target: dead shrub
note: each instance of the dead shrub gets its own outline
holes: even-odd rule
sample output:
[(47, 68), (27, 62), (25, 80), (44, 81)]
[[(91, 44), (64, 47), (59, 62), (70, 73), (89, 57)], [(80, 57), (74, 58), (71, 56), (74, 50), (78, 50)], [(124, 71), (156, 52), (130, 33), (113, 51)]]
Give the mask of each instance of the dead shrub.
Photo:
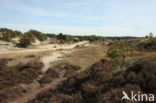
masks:
[(29, 55), (25, 56), (25, 58), (35, 58), (37, 56), (35, 55)]

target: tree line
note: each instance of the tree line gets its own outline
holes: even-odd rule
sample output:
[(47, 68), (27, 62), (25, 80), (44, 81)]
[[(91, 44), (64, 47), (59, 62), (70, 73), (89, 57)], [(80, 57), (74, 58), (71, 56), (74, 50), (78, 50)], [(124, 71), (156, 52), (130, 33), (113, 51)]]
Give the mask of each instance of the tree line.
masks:
[(107, 37), (92, 35), (87, 36), (81, 35), (83, 36), (77, 35), (72, 35), (60, 33), (59, 34), (49, 33), (43, 33), (39, 31), (35, 30), (30, 30), (26, 32), (22, 33), (21, 31), (8, 29), (9, 28), (0, 28), (0, 40), (3, 40), (9, 42), (13, 42), (13, 38), (19, 37), (19, 42), (18, 46), (23, 47), (27, 47), (33, 43), (34, 41), (35, 43), (35, 39), (37, 39), (42, 42), (46, 40), (48, 39), (46, 38), (52, 38), (56, 40), (58, 44), (59, 43), (75, 42), (82, 41), (86, 40), (91, 42), (98, 41), (103, 41), (107, 39), (108, 40), (121, 40), (134, 39), (137, 37)]
[(58, 43), (76, 42), (81, 41), (87, 40), (91, 42), (93, 42), (99, 40), (105, 40), (105, 37), (92, 35), (90, 36), (75, 36), (61, 33), (57, 34), (47, 33), (43, 33), (39, 31), (35, 30), (30, 30), (26, 32), (22, 33), (21, 31), (13, 30), (5, 28), (0, 28), (0, 40), (3, 40), (9, 42), (13, 42), (12, 39), (18, 37), (20, 38), (18, 46), (23, 47), (27, 47), (33, 43), (34, 41), (35, 43), (35, 39), (36, 39), (42, 42), (46, 40), (48, 39), (46, 38), (52, 38), (56, 40), (57, 40)]

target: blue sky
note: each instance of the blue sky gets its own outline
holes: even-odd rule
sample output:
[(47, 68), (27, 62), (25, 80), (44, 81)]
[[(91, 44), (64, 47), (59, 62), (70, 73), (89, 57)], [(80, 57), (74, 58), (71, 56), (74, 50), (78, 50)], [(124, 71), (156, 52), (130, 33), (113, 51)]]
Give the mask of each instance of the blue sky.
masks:
[(156, 33), (156, 0), (0, 0), (0, 27), (5, 27), (13, 29), (20, 30), (24, 32), (30, 29), (36, 29), (43, 32), (50, 33), (60, 33), (60, 32), (68, 34), (79, 35), (91, 35), (93, 34), (105, 36), (144, 36), (151, 32)]

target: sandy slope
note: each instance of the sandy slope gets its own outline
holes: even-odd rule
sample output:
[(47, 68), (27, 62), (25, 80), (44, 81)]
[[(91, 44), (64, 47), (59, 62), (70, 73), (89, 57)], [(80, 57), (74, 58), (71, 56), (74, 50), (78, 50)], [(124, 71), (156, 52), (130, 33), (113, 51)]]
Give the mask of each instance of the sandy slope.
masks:
[[(42, 70), (44, 72), (46, 72), (50, 65), (50, 63), (61, 59), (62, 58), (58, 58), (64, 55), (62, 53), (66, 51), (67, 52), (66, 50), (74, 49), (77, 45), (81, 45), (88, 44), (88, 42), (87, 41), (83, 41), (83, 42), (76, 43), (69, 45), (63, 45), (58, 48), (61, 49), (61, 53), (58, 49), (58, 51), (54, 51), (50, 54), (46, 56), (45, 56), (42, 58), (41, 59), (45, 66), (44, 67)], [(70, 52), (69, 50), (68, 52)]]
[(84, 41), (80, 42), (71, 44), (53, 44), (41, 45), (33, 49), (17, 49), (15, 48), (11, 50), (12, 49), (8, 49), (7, 51), (7, 49), (4, 51), (0, 51), (0, 55), (3, 54), (18, 53), (28, 52), (26, 53), (31, 52), (36, 52), (40, 51), (53, 50), (57, 50), (64, 49), (62, 50), (67, 49), (72, 49), (78, 45), (85, 45), (89, 43), (88, 41)]

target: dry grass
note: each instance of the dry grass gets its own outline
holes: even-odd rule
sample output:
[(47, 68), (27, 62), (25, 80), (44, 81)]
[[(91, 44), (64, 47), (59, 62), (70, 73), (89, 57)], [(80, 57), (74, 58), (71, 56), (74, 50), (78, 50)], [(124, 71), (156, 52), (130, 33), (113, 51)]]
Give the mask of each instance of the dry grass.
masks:
[(90, 66), (101, 59), (105, 57), (106, 48), (103, 46), (92, 46), (92, 47), (80, 49), (72, 52), (70, 55), (69, 53), (70, 57), (66, 59), (65, 60), (69, 62), (70, 62), (70, 64), (76, 65), (82, 67), (80, 68), (84, 69)]
[(52, 51), (46, 50), (48, 51), (42, 51), (28, 52), (24, 51), (26, 52), (9, 53), (7, 54), (0, 54), (0, 59), (4, 59), (2, 58), (8, 59), (6, 58), (11, 59), (9, 58), (14, 59), (12, 61), (8, 62), (7, 66), (11, 67), (21, 63), (21, 64), (25, 64), (31, 61), (38, 61), (41, 57), (50, 53)]

